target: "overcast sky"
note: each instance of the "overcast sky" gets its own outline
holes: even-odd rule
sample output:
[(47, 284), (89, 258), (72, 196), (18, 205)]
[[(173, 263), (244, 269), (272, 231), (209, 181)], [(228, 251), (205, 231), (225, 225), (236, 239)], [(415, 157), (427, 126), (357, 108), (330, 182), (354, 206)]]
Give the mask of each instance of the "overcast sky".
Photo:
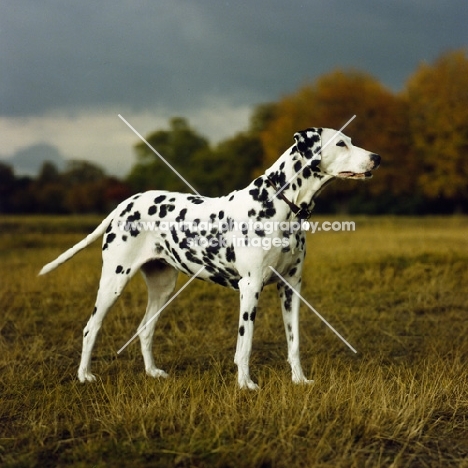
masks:
[(167, 126), (168, 119), (175, 115), (186, 116), (197, 130), (215, 142), (246, 128), (251, 109), (259, 103), (277, 100), (305, 82), (337, 68), (353, 67), (370, 73), (393, 90), (399, 90), (422, 61), (431, 62), (445, 50), (468, 46), (468, 4), (466, 0), (188, 0), (82, 0), (75, 2), (59, 0), (3, 0), (0, 6), (0, 157), (4, 158), (37, 143), (47, 143), (56, 147), (64, 157), (92, 160), (105, 168), (110, 173), (124, 176), (135, 161), (132, 146), (138, 139), (116, 115), (121, 114), (142, 134)]

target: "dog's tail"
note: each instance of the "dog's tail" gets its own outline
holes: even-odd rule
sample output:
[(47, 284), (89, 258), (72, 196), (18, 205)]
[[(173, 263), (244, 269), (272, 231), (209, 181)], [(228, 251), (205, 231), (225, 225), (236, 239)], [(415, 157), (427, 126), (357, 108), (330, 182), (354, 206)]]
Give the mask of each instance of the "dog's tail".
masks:
[(77, 253), (92, 243), (104, 234), (107, 228), (115, 215), (116, 209), (106, 217), (96, 229), (90, 234), (85, 238), (63, 253), (53, 261), (47, 264), (43, 267), (39, 273), (39, 275), (43, 275), (53, 270), (70, 259)]

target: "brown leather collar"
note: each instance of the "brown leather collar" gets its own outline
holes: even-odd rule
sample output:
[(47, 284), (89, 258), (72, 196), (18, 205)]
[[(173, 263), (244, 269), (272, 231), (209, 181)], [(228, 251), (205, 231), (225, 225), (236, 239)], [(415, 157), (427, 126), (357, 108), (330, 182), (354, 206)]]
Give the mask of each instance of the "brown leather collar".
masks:
[(276, 196), (285, 202), (296, 216), (297, 218), (302, 220), (306, 220), (310, 218), (312, 214), (310, 210), (301, 208), (289, 200), (287, 198), (282, 191), (279, 192), (277, 188), (275, 183), (268, 177), (267, 178), (268, 183), (274, 188), (276, 192)]

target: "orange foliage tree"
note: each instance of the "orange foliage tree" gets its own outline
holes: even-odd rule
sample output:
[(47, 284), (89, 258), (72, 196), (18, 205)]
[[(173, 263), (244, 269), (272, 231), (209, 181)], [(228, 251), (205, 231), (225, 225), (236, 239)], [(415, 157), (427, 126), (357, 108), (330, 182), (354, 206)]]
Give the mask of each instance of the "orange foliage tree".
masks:
[(334, 188), (335, 194), (351, 192), (356, 193), (382, 194), (389, 191), (401, 194), (409, 191), (415, 185), (411, 181), (412, 173), (402, 169), (412, 163), (407, 157), (409, 140), (407, 130), (405, 103), (370, 75), (353, 70), (347, 71), (337, 70), (318, 79), (315, 83), (307, 84), (293, 94), (284, 97), (275, 107), (275, 116), (261, 134), (265, 152), (265, 165), (271, 164), (282, 152), (292, 144), (292, 137), (296, 131), (313, 126), (340, 129), (353, 115), (357, 116), (343, 132), (352, 138), (355, 144), (382, 155), (383, 163), (375, 180), (370, 184), (357, 184), (350, 181), (343, 182)]
[(418, 162), (419, 185), (424, 194), (429, 198), (443, 197), (459, 204), (468, 198), (468, 61), (465, 49), (445, 53), (432, 65), (422, 64), (408, 82), (405, 94), (408, 106), (408, 117), (411, 136), (411, 145)]

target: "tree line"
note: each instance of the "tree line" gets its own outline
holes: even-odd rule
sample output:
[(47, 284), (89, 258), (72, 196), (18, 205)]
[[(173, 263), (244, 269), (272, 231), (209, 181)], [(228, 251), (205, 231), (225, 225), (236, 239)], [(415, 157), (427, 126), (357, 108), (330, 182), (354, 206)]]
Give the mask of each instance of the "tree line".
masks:
[[(156, 130), (146, 137), (148, 142), (203, 195), (218, 196), (243, 187), (270, 165), (293, 143), (293, 135), (296, 131), (313, 126), (340, 128), (353, 114), (357, 116), (345, 130), (355, 144), (380, 154), (383, 162), (371, 181), (363, 182), (340, 180), (331, 185), (317, 202), (317, 211), (322, 212), (416, 214), (468, 212), (468, 59), (465, 49), (446, 52), (433, 63), (422, 63), (410, 77), (402, 91), (392, 92), (370, 75), (358, 70), (336, 70), (302, 86), (293, 93), (284, 96), (277, 102), (260, 105), (253, 110), (248, 129), (214, 145), (192, 128), (186, 119), (179, 117), (171, 119), (168, 130)], [(102, 169), (90, 163), (73, 160), (62, 174), (50, 163), (45, 163), (36, 179), (16, 177), (11, 168), (0, 163), (0, 211), (27, 213), (67, 213), (106, 212), (132, 193), (152, 189), (161, 189), (188, 192), (188, 188), (143, 142), (135, 144), (137, 161), (126, 178), (121, 180), (107, 176)]]

